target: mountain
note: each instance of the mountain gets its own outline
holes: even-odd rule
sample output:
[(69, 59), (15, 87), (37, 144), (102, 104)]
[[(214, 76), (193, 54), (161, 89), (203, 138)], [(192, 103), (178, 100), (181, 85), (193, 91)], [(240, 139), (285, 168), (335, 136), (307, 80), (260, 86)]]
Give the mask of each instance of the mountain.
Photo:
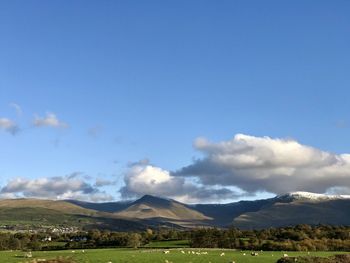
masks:
[(294, 192), (274, 197), (267, 205), (263, 206), (258, 210), (241, 214), (233, 220), (232, 225), (239, 228), (246, 229), (255, 229), (286, 226), (301, 224), (306, 224), (315, 225), (319, 224), (340, 225), (350, 225), (350, 196), (340, 195), (331, 195), (317, 194), (305, 192)]
[(340, 195), (326, 195), (303, 192), (292, 192), (267, 199), (251, 201), (242, 201), (225, 204), (198, 204), (192, 205), (184, 204), (175, 200), (146, 195), (139, 199), (132, 202), (120, 202), (98, 203), (85, 202), (74, 200), (57, 201), (49, 200), (25, 199), (0, 200), (0, 226), (24, 226), (28, 228), (42, 228), (56, 226), (71, 226), (83, 229), (106, 229), (118, 231), (143, 230), (147, 228), (168, 227), (180, 229), (198, 227), (219, 227), (224, 228), (232, 226), (244, 229), (255, 229), (303, 224), (309, 224), (350, 225), (350, 196)]
[(181, 203), (174, 200), (161, 198), (149, 195), (146, 195), (141, 198), (132, 203), (131, 203), (129, 207), (119, 212), (115, 213), (115, 215), (124, 218), (152, 219), (159, 222), (166, 222), (177, 225), (186, 227), (190, 226), (199, 225), (207, 225), (207, 221), (212, 219), (197, 211)]

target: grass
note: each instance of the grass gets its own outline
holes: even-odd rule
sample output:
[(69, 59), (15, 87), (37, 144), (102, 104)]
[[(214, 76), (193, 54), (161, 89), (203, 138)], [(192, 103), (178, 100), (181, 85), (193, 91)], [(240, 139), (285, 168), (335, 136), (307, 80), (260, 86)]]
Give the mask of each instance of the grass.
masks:
[[(180, 249), (171, 249), (169, 254), (164, 254), (162, 249), (103, 249), (81, 250), (52, 251), (42, 252), (33, 252), (33, 259), (49, 259), (59, 257), (70, 257), (78, 263), (105, 263), (109, 262), (118, 263), (163, 263), (167, 261), (175, 263), (226, 263), (234, 260), (237, 263), (275, 263), (278, 258), (282, 257), (285, 252), (260, 252), (258, 257), (254, 257), (250, 256), (250, 252), (246, 252), (245, 257), (242, 252), (229, 250), (209, 249), (203, 249), (200, 251), (207, 251), (209, 255), (204, 255), (188, 254), (188, 251), (199, 251), (199, 250), (185, 248), (184, 250), (186, 254), (182, 254)], [(1, 262), (11, 263), (30, 262), (29, 260), (23, 257), (24, 253), (19, 251), (1, 251), (0, 256)], [(320, 256), (324, 257), (336, 254), (336, 252), (311, 252), (310, 255), (315, 256)], [(307, 256), (307, 252), (286, 252), (290, 256)], [(223, 251), (226, 256), (219, 256)]]

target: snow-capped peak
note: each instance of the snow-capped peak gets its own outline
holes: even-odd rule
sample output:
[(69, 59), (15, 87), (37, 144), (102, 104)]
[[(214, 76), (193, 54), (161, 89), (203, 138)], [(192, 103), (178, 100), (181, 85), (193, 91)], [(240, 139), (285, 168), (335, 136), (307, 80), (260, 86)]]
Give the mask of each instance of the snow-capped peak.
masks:
[(282, 199), (291, 199), (295, 200), (304, 199), (317, 201), (328, 200), (346, 199), (350, 199), (350, 195), (337, 195), (321, 194), (308, 192), (298, 191), (296, 192), (292, 192), (285, 194), (284, 194), (277, 196), (277, 198)]

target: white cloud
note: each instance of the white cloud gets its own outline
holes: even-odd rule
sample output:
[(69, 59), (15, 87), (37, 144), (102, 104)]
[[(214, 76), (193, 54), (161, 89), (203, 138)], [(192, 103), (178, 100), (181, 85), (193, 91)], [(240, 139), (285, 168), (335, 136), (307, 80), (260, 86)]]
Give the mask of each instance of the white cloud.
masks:
[(79, 173), (72, 173), (71, 175), (55, 177), (47, 177), (35, 179), (17, 178), (10, 180), (0, 191), (0, 197), (20, 197), (52, 199), (75, 199), (91, 201), (107, 201), (112, 200), (111, 196), (102, 191), (97, 187), (85, 181)]
[(46, 127), (63, 128), (68, 128), (68, 124), (59, 120), (55, 114), (53, 113), (48, 112), (45, 117), (35, 116), (33, 123), (35, 127)]
[(13, 121), (9, 119), (5, 118), (0, 118), (0, 129), (1, 129), (14, 135), (17, 133), (18, 133), (19, 129), (18, 125)]
[(257, 137), (240, 134), (237, 134), (232, 140), (215, 143), (210, 142), (203, 138), (197, 139), (194, 144), (195, 148), (204, 154), (204, 158), (198, 159), (192, 164), (174, 173), (177, 177), (190, 176), (197, 178), (203, 185), (220, 185), (225, 186), (229, 185), (238, 187), (243, 190), (252, 193), (259, 191), (266, 191), (274, 193), (281, 193), (293, 191), (307, 191), (323, 193), (335, 187), (341, 186), (350, 187), (350, 154), (335, 154), (320, 150), (309, 146), (303, 145), (292, 139), (275, 139), (268, 137)]
[(126, 198), (135, 197), (139, 197), (146, 194), (173, 198), (179, 201), (192, 203), (200, 201), (210, 201), (222, 199), (229, 199), (237, 197), (235, 193), (226, 188), (216, 189), (211, 189), (198, 185), (196, 185), (180, 177), (175, 177), (171, 175), (169, 171), (154, 166), (144, 162), (131, 164), (124, 178), (125, 186), (121, 190), (122, 196)]

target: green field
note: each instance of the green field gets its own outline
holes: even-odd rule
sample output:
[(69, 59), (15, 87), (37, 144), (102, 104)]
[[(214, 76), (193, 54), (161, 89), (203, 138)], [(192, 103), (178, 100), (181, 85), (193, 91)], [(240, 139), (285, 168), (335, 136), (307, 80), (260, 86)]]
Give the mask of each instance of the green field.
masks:
[[(227, 263), (234, 260), (237, 263), (273, 263), (277, 261), (277, 259), (283, 256), (283, 252), (260, 252), (258, 257), (252, 257), (248, 251), (244, 257), (243, 252), (229, 250), (195, 249), (183, 249), (185, 254), (181, 253), (182, 249), (171, 249), (169, 254), (164, 254), (162, 249), (139, 249), (135, 250), (131, 249), (96, 249), (94, 250), (71, 250), (61, 251), (39, 252), (33, 252), (33, 259), (45, 259), (54, 258), (58, 256), (70, 257), (81, 263), (105, 263), (110, 262), (117, 263), (130, 263), (134, 262), (141, 263), (163, 263), (167, 261), (175, 263)], [(4, 251), (0, 253), (0, 262), (9, 263), (28, 262), (28, 259), (23, 258), (24, 253), (17, 251)], [(335, 254), (334, 252), (311, 252), (310, 255), (317, 256), (329, 256)], [(309, 255), (305, 252), (287, 252), (289, 256)], [(205, 255), (188, 254), (188, 251), (205, 251), (209, 253)], [(224, 256), (219, 255), (224, 252)]]

